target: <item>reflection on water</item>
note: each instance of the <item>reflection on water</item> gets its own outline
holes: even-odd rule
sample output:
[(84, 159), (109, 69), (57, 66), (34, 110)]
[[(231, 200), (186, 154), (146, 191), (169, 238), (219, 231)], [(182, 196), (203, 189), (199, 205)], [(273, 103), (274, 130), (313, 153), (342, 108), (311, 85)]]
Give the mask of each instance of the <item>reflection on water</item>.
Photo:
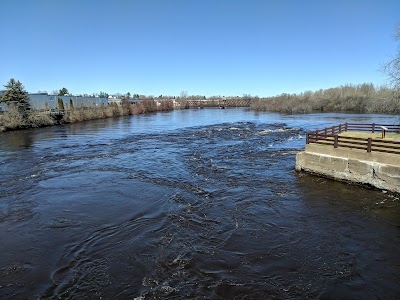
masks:
[(0, 153), (0, 241), (0, 277), (0, 299), (7, 299), (80, 299), (89, 298), (118, 299), (243, 299), (294, 298), (351, 299), (376, 298), (395, 299), (400, 293), (400, 257), (398, 253), (400, 238), (400, 201), (397, 195), (294, 172), (295, 153), (304, 146), (304, 131), (346, 122), (397, 123), (399, 116), (330, 114), (290, 115), (256, 113), (243, 109), (202, 109), (128, 117), (1, 134)]
[(27, 130), (23, 130), (25, 131), (13, 132), (9, 132), (1, 133), (1, 137), (0, 150), (7, 151), (17, 151), (21, 149), (29, 149), (32, 145), (34, 142), (34, 136), (33, 131)]

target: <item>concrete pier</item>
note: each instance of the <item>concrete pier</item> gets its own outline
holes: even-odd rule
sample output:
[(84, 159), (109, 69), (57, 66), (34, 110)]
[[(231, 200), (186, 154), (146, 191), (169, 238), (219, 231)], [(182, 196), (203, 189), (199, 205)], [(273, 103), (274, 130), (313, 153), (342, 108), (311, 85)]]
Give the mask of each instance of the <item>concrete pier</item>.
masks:
[(394, 192), (400, 193), (400, 155), (396, 154), (392, 154), (375, 152), (369, 153), (362, 150), (343, 148), (334, 148), (329, 146), (314, 144), (308, 144), (303, 152), (296, 153), (296, 170), (308, 172), (339, 180), (349, 181), (354, 183), (374, 186), (379, 189), (388, 190)]

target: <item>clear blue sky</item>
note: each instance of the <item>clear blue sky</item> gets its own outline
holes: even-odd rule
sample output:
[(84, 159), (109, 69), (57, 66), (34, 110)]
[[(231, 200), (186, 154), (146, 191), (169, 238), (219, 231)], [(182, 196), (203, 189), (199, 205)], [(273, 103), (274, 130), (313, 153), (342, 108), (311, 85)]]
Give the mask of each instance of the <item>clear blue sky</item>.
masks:
[(29, 92), (41, 90), (53, 91), (65, 87), (72, 93), (90, 93), (102, 91), (110, 93), (127, 92), (151, 95), (178, 95), (184, 90), (190, 94), (213, 95), (241, 95), (245, 93), (262, 96), (274, 95), (285, 92), (292, 93), (331, 87), (351, 83), (355, 84), (369, 82), (380, 85), (385, 83), (386, 78), (379, 70), (382, 64), (395, 54), (396, 44), (393, 38), (395, 26), (400, 23), (400, 0), (394, 0), (231, 0), (24, 0), (0, 0), (0, 84), (4, 86), (11, 77), (20, 80)]

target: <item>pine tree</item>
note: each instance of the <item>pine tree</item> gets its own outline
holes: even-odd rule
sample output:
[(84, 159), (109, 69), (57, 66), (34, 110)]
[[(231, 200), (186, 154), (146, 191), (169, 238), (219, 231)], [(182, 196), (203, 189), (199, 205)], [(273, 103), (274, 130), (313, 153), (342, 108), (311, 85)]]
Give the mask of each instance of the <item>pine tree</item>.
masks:
[(4, 86), (6, 89), (3, 94), (0, 98), (0, 102), (4, 102), (5, 103), (9, 106), (13, 106), (23, 111), (29, 109), (30, 106), (29, 101), (30, 100), (27, 92), (26, 92), (24, 87), (20, 81), (16, 81), (12, 78), (11, 78), (8, 83)]
[(69, 94), (68, 88), (67, 90), (64, 86), (63, 88), (59, 90), (58, 95), (60, 96), (64, 96), (68, 94)]

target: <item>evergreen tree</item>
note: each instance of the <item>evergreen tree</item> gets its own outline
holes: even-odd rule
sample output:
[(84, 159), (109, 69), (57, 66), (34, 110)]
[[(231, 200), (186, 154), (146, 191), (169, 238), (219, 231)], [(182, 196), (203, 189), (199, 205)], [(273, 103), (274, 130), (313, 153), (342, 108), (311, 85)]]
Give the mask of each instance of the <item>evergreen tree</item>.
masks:
[(59, 90), (58, 95), (59, 96), (63, 96), (67, 94), (69, 94), (68, 89), (67, 90), (64, 86), (63, 88)]
[(0, 98), (0, 102), (4, 102), (5, 103), (9, 106), (14, 106), (18, 108), (20, 110), (25, 110), (29, 109), (30, 105), (29, 104), (29, 97), (27, 92), (26, 92), (24, 87), (20, 81), (16, 81), (12, 78), (11, 78), (8, 83), (4, 86), (6, 89), (3, 94)]

